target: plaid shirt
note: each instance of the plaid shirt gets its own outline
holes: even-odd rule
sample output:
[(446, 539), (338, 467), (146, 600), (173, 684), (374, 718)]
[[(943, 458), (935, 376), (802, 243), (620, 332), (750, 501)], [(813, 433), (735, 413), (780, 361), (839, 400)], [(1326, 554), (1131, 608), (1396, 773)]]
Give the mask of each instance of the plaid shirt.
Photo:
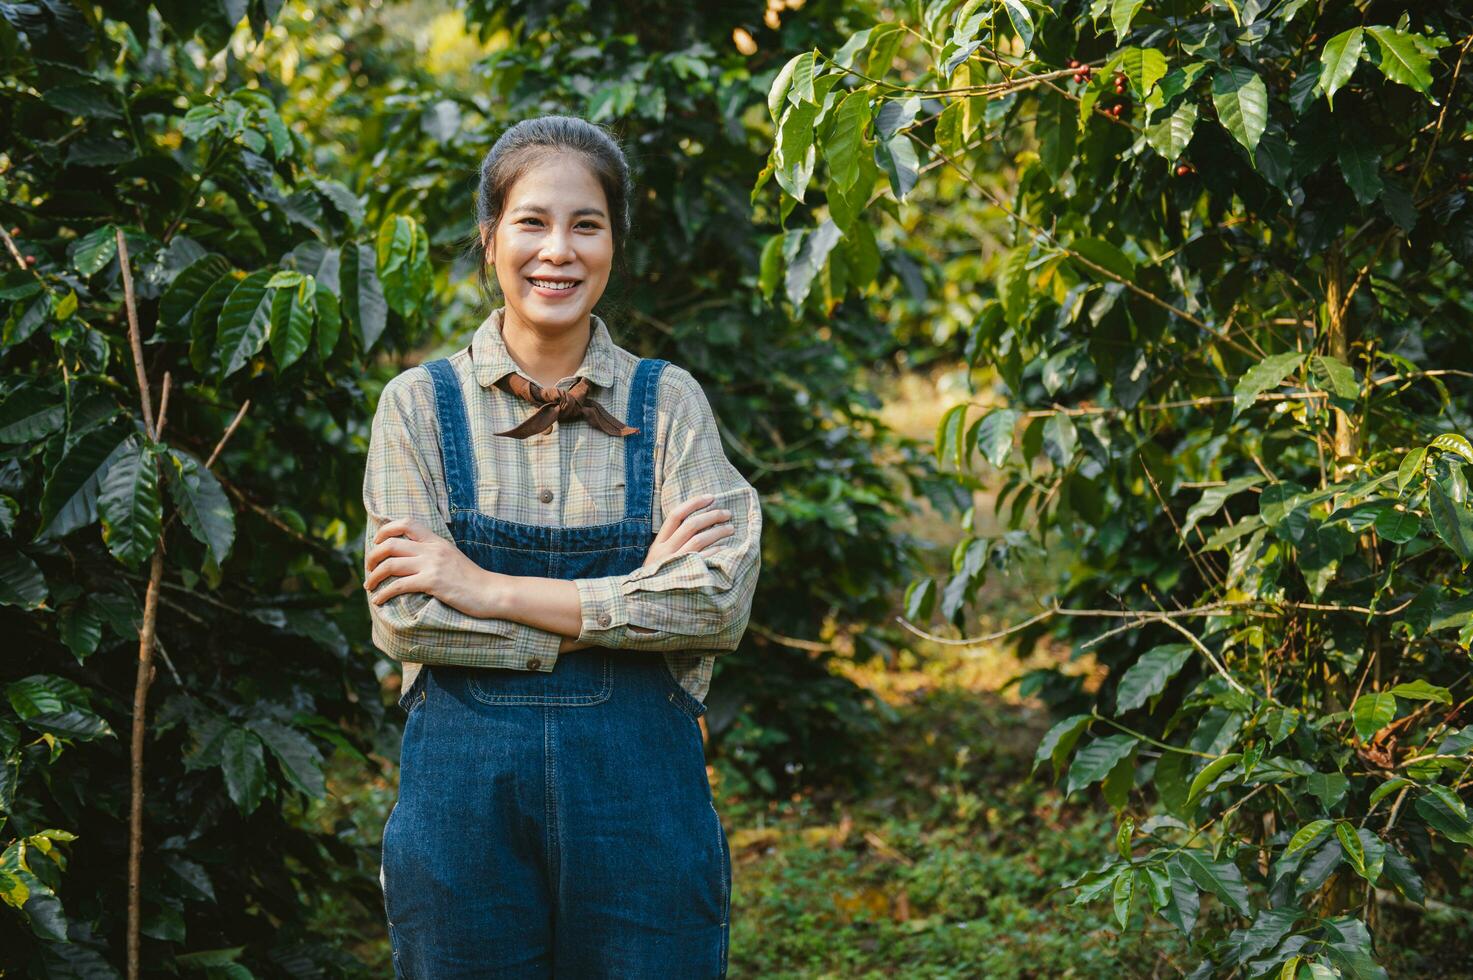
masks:
[[(725, 457), (712, 409), (700, 385), (689, 372), (673, 364), (661, 374), (654, 462), (654, 526), (658, 529), (666, 513), (688, 498), (707, 493), (716, 496), (712, 507), (728, 509), (735, 532), (704, 551), (668, 557), (658, 566), (615, 576), (575, 579), (581, 607), (580, 641), (605, 648), (662, 651), (675, 679), (698, 700), (706, 697), (716, 655), (736, 648), (746, 628), (760, 563), (761, 511), (757, 493)], [(493, 434), (522, 422), (533, 407), (492, 384), (518, 368), (502, 341), (500, 308), (484, 321), (473, 337), (475, 360), (465, 348), (448, 358), (462, 383), (476, 468), (479, 511), (504, 520), (535, 525), (580, 526), (618, 521), (623, 516), (625, 471), (620, 440), (585, 423), (555, 424), (545, 432), (523, 440)], [(416, 519), (449, 540), (448, 506), (433, 385), (428, 370), (416, 366), (385, 385), (374, 418), (364, 481), (367, 551), (380, 525), (391, 519)], [(370, 606), (374, 645), (404, 664), (403, 689), (407, 690), (422, 663), (521, 668), (535, 657), (550, 672), (558, 658), (559, 634), (507, 620), (472, 617), (422, 593), (407, 593)], [(623, 420), (637, 357), (613, 343), (606, 325), (595, 314), (590, 342), (579, 370), (556, 383), (562, 389), (587, 376), (597, 402)]]

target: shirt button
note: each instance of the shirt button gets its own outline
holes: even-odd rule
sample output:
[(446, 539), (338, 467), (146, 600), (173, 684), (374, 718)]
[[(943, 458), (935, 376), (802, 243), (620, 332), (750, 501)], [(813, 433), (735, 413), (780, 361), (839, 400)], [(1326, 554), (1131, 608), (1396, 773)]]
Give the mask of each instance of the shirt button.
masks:
[(608, 627), (611, 622), (611, 617), (607, 612), (598, 614), (597, 621), (600, 627)]
[(544, 503), (550, 503), (554, 498), (554, 494), (552, 490), (548, 489), (543, 489), (539, 495), (539, 499)]
[(526, 664), (527, 669), (536, 670), (541, 667), (542, 661), (538, 657), (533, 657), (528, 660)]

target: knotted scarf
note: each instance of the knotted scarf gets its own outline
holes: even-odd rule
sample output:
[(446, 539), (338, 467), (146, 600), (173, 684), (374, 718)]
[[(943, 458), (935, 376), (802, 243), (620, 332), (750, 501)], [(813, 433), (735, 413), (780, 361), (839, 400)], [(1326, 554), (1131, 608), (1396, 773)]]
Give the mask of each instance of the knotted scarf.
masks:
[(626, 436), (637, 433), (639, 429), (623, 423), (596, 402), (586, 399), (590, 391), (590, 383), (586, 377), (580, 377), (572, 387), (566, 390), (541, 386), (513, 371), (495, 382), (496, 386), (538, 407), (534, 413), (514, 428), (495, 434), (523, 439), (547, 430), (555, 421), (566, 422), (582, 419), (602, 431), (615, 436)]

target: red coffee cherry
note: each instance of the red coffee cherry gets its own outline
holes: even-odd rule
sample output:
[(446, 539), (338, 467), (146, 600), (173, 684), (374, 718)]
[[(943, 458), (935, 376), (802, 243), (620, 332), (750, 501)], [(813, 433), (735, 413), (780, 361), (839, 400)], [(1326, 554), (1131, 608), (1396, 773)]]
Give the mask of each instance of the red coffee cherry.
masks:
[(1183, 177), (1191, 173), (1191, 169), (1186, 163), (1179, 163), (1175, 170), (1177, 177)]
[(37, 263), (37, 259), (35, 255), (25, 255), (25, 264), (29, 267), (34, 267)]

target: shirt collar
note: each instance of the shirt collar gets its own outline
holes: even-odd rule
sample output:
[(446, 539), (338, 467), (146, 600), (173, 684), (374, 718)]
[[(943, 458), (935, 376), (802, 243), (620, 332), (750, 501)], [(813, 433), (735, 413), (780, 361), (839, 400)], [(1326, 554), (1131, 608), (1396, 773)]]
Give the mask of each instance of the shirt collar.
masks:
[[(507, 349), (501, 331), (505, 307), (501, 307), (491, 313), (477, 330), (473, 338), (475, 378), (482, 387), (490, 387), (507, 374), (522, 373)], [(591, 336), (581, 364), (574, 373), (574, 377), (585, 377), (594, 385), (605, 388), (612, 387), (614, 380), (614, 345), (606, 324), (595, 314), (590, 314), (592, 327)]]

